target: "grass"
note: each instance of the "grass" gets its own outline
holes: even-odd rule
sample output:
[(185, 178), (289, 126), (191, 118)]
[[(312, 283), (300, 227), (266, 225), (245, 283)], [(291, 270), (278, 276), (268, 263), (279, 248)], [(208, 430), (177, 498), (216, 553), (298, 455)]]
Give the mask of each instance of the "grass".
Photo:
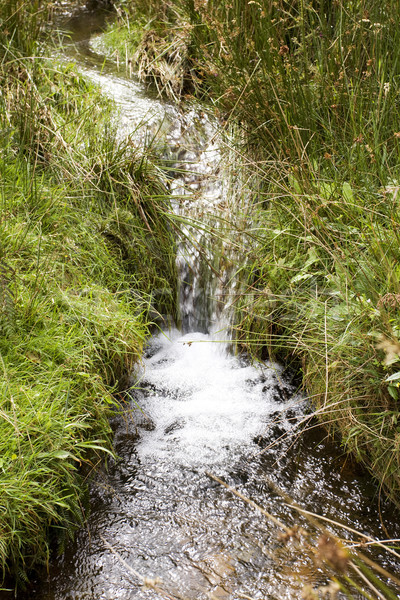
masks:
[[(257, 357), (278, 357), (301, 369), (304, 383), (321, 421), (373, 474), (395, 503), (399, 497), (399, 391), (400, 372), (399, 267), (399, 158), (400, 128), (398, 123), (399, 61), (394, 51), (400, 41), (398, 2), (352, 2), (230, 2), (178, 0), (160, 3), (123, 2), (118, 7), (121, 22), (130, 27), (120, 43), (118, 59), (129, 68), (136, 61), (141, 77), (175, 100), (190, 93), (212, 104), (226, 129), (232, 122), (240, 126), (236, 149), (238, 160), (245, 159), (253, 212), (239, 272), (243, 289), (236, 299), (236, 334), (239, 345)], [(0, 306), (2, 391), (0, 432), (1, 464), (0, 562), (4, 574), (11, 573), (22, 581), (31, 567), (48, 559), (51, 536), (57, 531), (59, 540), (82, 519), (84, 480), (110, 446), (108, 416), (115, 403), (113, 395), (140, 354), (152, 314), (175, 312), (176, 284), (174, 240), (165, 191), (155, 162), (129, 146), (118, 146), (109, 121), (110, 107), (72, 65), (58, 66), (43, 58), (37, 40), (47, 5), (11, 0), (1, 5), (0, 70), (1, 167)], [(107, 41), (112, 46), (120, 35), (114, 30)], [(161, 290), (155, 306), (152, 290)]]
[[(189, 92), (216, 108), (223, 128), (239, 124), (236, 150), (238, 161), (247, 163), (246, 175), (253, 204), (251, 237), (238, 270), (243, 288), (237, 299), (236, 335), (240, 345), (257, 357), (278, 357), (302, 372), (304, 384), (322, 423), (368, 468), (391, 499), (398, 504), (400, 487), (399, 442), (400, 323), (399, 312), (399, 142), (398, 106), (400, 63), (392, 48), (400, 44), (399, 3), (358, 0), (352, 3), (260, 1), (207, 2), (183, 0), (146, 5), (138, 0), (123, 4), (125, 22), (132, 15), (147, 23), (141, 43), (135, 30), (131, 57), (142, 69), (147, 60), (146, 76), (162, 91), (168, 91), (168, 81), (159, 65), (167, 62), (179, 75), (181, 99)], [(185, 47), (178, 67), (169, 51), (174, 30), (185, 31)], [(150, 49), (143, 43), (151, 37)]]
[(111, 120), (112, 106), (93, 85), (84, 79), (72, 64), (60, 65), (49, 60), (36, 40), (45, 14), (38, 14), (39, 4), (14, 1), (1, 4), (0, 19), (3, 27), (0, 42), (0, 225), (0, 412), (0, 579), (12, 577), (18, 586), (24, 582), (33, 568), (47, 563), (51, 547), (62, 545), (84, 518), (87, 507), (85, 493), (88, 476), (111, 450), (111, 433), (108, 417), (118, 406), (115, 393), (123, 391), (132, 368), (139, 361), (149, 329), (159, 314), (175, 314), (176, 306), (175, 238), (168, 218), (169, 198), (158, 166), (152, 161), (150, 148), (144, 154), (130, 142), (118, 143)]
[[(117, 61), (118, 65), (124, 65), (127, 73), (136, 75), (141, 81), (155, 88), (160, 95), (164, 95), (175, 102), (179, 102), (182, 94), (193, 90), (193, 83), (190, 71), (190, 46), (192, 38), (192, 26), (181, 10), (172, 3), (162, 3), (155, 5), (151, 3), (129, 3), (123, 7), (116, 3), (117, 19), (101, 37), (102, 49)], [(172, 22), (175, 24), (172, 28), (167, 25)], [(125, 11), (128, 6), (131, 12)]]

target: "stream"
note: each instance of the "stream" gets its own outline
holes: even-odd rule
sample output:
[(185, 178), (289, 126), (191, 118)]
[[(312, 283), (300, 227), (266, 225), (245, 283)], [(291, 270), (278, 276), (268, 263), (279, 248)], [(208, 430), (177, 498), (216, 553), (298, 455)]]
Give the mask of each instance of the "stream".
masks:
[[(281, 536), (281, 528), (247, 501), (252, 500), (289, 527), (299, 525), (317, 540), (320, 533), (287, 502), (287, 495), (304, 508), (375, 538), (400, 537), (395, 513), (380, 499), (375, 484), (346, 460), (341, 451), (307, 416), (308, 404), (291, 383), (281, 366), (269, 363), (254, 365), (244, 356), (236, 356), (229, 351), (229, 304), (236, 287), (228, 271), (221, 278), (212, 278), (204, 265), (215, 265), (214, 246), (222, 245), (204, 230), (198, 233), (188, 225), (188, 233), (197, 243), (180, 245), (178, 265), (182, 280), (180, 305), (183, 330), (167, 330), (156, 335), (150, 341), (132, 393), (132, 401), (125, 413), (112, 419), (118, 461), (109, 461), (91, 483), (91, 510), (87, 523), (61, 557), (53, 560), (46, 580), (34, 582), (26, 598), (46, 600), (119, 600), (164, 598), (195, 599), (301, 599), (304, 584), (325, 585), (330, 581), (301, 540)], [(156, 131), (171, 161), (175, 156), (177, 172), (172, 185), (178, 213), (218, 227), (225, 255), (237, 252), (237, 236), (230, 242), (224, 219), (212, 221), (222, 209), (233, 221), (247, 218), (245, 209), (235, 210), (236, 201), (219, 146), (218, 125), (199, 108), (191, 107), (183, 110), (156, 97), (114, 61), (102, 55), (101, 44), (94, 33), (99, 30), (99, 15), (83, 11), (68, 21), (72, 39), (63, 50), (65, 59), (77, 61), (77, 68), (100, 85), (106, 95), (114, 99), (118, 110), (119, 136), (130, 135), (139, 144)], [(384, 551), (365, 548), (365, 552), (387, 570), (400, 574), (400, 561)], [(359, 541), (358, 535), (334, 526), (333, 530), (345, 539)], [(238, 497), (215, 479), (220, 478), (245, 498)]]

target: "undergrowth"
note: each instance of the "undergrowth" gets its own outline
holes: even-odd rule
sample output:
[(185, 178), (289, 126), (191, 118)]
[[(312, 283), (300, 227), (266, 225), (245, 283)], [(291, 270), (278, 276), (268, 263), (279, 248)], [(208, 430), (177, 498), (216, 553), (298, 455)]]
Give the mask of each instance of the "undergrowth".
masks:
[[(400, 43), (399, 3), (358, 0), (352, 3), (315, 1), (176, 0), (172, 2), (146, 3), (137, 0), (116, 4), (122, 20), (136, 28), (131, 39), (128, 31), (123, 42), (127, 60), (136, 61), (141, 77), (152, 80), (159, 90), (183, 98), (189, 91), (216, 108), (223, 129), (234, 123), (240, 126), (236, 150), (253, 182), (250, 190), (254, 204), (250, 243), (246, 245), (240, 271), (243, 287), (237, 299), (237, 338), (240, 345), (257, 357), (279, 357), (302, 371), (305, 387), (322, 422), (374, 475), (394, 502), (398, 504), (400, 488), (399, 441), (400, 324), (399, 253), (399, 154), (400, 150), (399, 93), (400, 63), (393, 49)], [(180, 37), (172, 37), (175, 31), (186, 33), (178, 65), (173, 51)], [(171, 92), (167, 67), (173, 70), (180, 85)], [(143, 37), (139, 39), (135, 22), (145, 24)]]
[[(60, 545), (84, 519), (86, 479), (111, 449), (110, 412), (116, 408), (116, 393), (126, 389), (126, 377), (140, 358), (149, 327), (159, 313), (175, 314), (176, 284), (174, 238), (168, 218), (168, 196), (158, 168), (150, 159), (151, 151), (138, 150), (130, 140), (118, 143), (111, 118), (112, 104), (70, 64), (58, 64), (48, 58), (37, 42), (47, 3), (14, 1), (3, 3), (0, 9), (0, 206), (0, 415), (0, 579), (11, 575), (18, 585), (26, 581), (31, 569), (47, 562), (54, 539)], [(153, 290), (163, 290), (155, 300)]]

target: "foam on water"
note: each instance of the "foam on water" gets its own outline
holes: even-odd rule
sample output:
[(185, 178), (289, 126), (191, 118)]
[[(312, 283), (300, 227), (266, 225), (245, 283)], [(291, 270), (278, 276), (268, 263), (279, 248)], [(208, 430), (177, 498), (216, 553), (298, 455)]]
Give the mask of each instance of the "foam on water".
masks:
[(154, 429), (144, 433), (138, 445), (138, 452), (141, 460), (170, 460), (186, 465), (213, 465), (223, 463), (239, 451), (249, 451), (255, 437), (262, 434), (270, 414), (284, 408), (287, 403), (279, 403), (273, 393), (279, 383), (280, 368), (275, 365), (265, 365), (261, 368), (255, 368), (242, 359), (227, 353), (226, 344), (214, 341), (210, 335), (195, 333), (183, 335), (175, 332), (168, 336), (161, 334), (153, 341), (158, 350), (144, 363), (144, 374), (139, 385), (148, 391), (140, 401), (140, 406), (153, 423)]

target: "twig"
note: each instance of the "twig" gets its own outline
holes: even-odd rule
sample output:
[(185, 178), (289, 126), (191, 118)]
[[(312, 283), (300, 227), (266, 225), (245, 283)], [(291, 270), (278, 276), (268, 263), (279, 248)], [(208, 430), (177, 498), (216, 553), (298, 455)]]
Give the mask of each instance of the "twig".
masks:
[(386, 600), (385, 596), (382, 595), (371, 582), (362, 572), (351, 560), (350, 563), (349, 563), (351, 567), (358, 576), (370, 587), (380, 600)]
[(291, 529), (284, 524), (279, 520), (256, 503), (248, 498), (240, 492), (235, 489), (216, 476), (206, 471), (205, 474), (212, 479), (217, 482), (224, 487), (233, 494), (235, 495), (260, 512), (279, 527), (283, 529), (285, 532), (290, 533)]
[[(386, 550), (398, 558), (400, 558), (400, 554), (391, 548), (386, 546), (382, 541), (374, 539), (367, 535), (341, 523), (333, 520), (327, 517), (322, 516), (307, 510), (303, 509), (295, 503), (286, 503), (286, 505), (296, 509), (298, 511), (308, 517), (310, 516), (314, 518), (319, 519), (346, 530), (367, 540), (372, 544), (375, 544), (382, 548)], [(398, 582), (400, 585), (400, 580)]]

